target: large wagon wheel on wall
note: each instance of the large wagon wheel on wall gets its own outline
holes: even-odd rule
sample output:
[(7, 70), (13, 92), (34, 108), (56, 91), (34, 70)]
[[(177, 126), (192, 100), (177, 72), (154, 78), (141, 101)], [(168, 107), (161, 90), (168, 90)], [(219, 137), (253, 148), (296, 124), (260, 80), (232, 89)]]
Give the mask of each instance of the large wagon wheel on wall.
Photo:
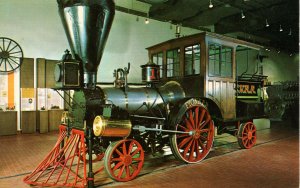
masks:
[(104, 161), (105, 169), (109, 176), (113, 179), (117, 181), (129, 181), (133, 179), (138, 175), (142, 168), (144, 161), (144, 152), (142, 146), (136, 140), (132, 139), (126, 139), (124, 140), (116, 141), (111, 143), (107, 149), (105, 153)]
[(210, 115), (208, 111), (203, 104), (199, 101), (194, 99), (190, 99), (183, 104), (178, 112), (176, 120), (172, 122), (175, 125), (174, 130), (182, 132), (173, 134), (170, 138), (170, 144), (172, 151), (176, 158), (184, 162), (189, 163), (195, 163), (199, 162), (205, 158), (209, 152), (212, 147), (213, 143), (214, 135), (214, 125)]
[(18, 43), (11, 39), (3, 37), (0, 37), (0, 72), (11, 72), (15, 70), (20, 67), (22, 63), (23, 53), (22, 49)]

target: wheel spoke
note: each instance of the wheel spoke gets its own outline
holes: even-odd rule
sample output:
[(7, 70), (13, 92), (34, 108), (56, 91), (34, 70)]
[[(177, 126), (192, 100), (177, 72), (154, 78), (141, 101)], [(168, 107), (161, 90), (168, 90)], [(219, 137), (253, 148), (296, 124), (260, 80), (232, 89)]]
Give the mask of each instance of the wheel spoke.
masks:
[(124, 171), (125, 167), (125, 165), (123, 166), (122, 167), (119, 172), (117, 177), (120, 178), (121, 178), (122, 175)]
[(184, 121), (188, 129), (189, 130), (193, 130), (193, 128), (191, 124), (188, 119), (184, 118)]
[(123, 160), (120, 158), (112, 158), (111, 161), (113, 162), (117, 162), (118, 161), (119, 162)]
[(191, 135), (187, 134), (177, 134), (176, 137), (177, 139), (187, 137)]
[(17, 47), (18, 47), (17, 43), (13, 48), (8, 51), (9, 52), (10, 52), (16, 48)]
[(22, 53), (20, 52), (22, 51), (19, 51), (15, 52), (11, 52), (10, 54)]
[(200, 133), (209, 132), (211, 130), (207, 129), (202, 129), (201, 128)]
[(4, 59), (1, 59), (0, 68), (2, 64)]
[[(197, 125), (198, 127), (199, 129), (201, 125), (203, 120), (205, 114), (205, 110), (202, 110), (200, 116), (199, 120), (199, 124)], [(201, 121), (201, 124), (200, 123)]]
[(196, 156), (198, 158), (200, 156), (199, 149), (199, 144), (197, 140), (195, 140)]
[(131, 155), (131, 157), (134, 157), (140, 150), (138, 147)]
[(132, 151), (134, 144), (134, 142), (131, 142), (129, 146), (128, 153), (127, 153), (129, 156)]
[(137, 168), (134, 164), (130, 164), (130, 165), (135, 172), (137, 169)]
[(13, 61), (13, 62), (19, 66), (21, 65), (18, 63), (10, 57), (8, 58)]
[(200, 130), (204, 128), (202, 127), (204, 127), (209, 123), (211, 119), (209, 117), (205, 120), (207, 121), (203, 121), (200, 126), (199, 128)]
[(8, 63), (12, 70), (14, 70), (14, 69), (9, 60), (7, 60)]
[(198, 120), (199, 116), (198, 118), (199, 114), (199, 107), (196, 107), (195, 112), (195, 129), (199, 128), (198, 127), (198, 123), (200, 122)]
[(5, 73), (7, 70), (7, 62), (6, 64), (7, 60), (5, 59), (4, 58), (5, 63), (4, 61), (5, 65)]
[(121, 156), (125, 156), (116, 148), (115, 150), (118, 155)]
[(204, 135), (200, 135), (200, 139), (203, 141), (207, 141), (208, 139), (208, 135), (205, 137)]
[(189, 111), (189, 120), (191, 123), (193, 129), (195, 129), (195, 125), (193, 113), (191, 108)]
[(8, 45), (6, 49), (7, 52), (10, 46), (12, 41), (10, 40)]
[(198, 139), (199, 144), (203, 151), (205, 148), (205, 147), (200, 139)]
[(4, 51), (5, 49), (5, 45), (4, 38), (2, 38), (3, 46)]
[(133, 161), (142, 161), (143, 159), (143, 157), (140, 157), (136, 158), (132, 158)]
[(121, 161), (122, 162), (117, 163), (113, 168), (113, 172), (114, 171), (118, 169), (125, 164)]
[(0, 50), (3, 51), (4, 51), (1, 45), (0, 46)]
[(130, 171), (129, 166), (124, 167), (126, 168), (126, 178), (129, 178), (130, 176)]
[(21, 59), (20, 58), (22, 57), (14, 56), (9, 56), (9, 58)]
[(250, 126), (250, 130), (253, 130), (254, 128), (254, 126), (251, 122)]
[(178, 145), (178, 149), (180, 149), (189, 142), (192, 138), (191, 135), (190, 137), (183, 139)]
[(122, 148), (123, 154), (124, 155), (128, 154), (127, 153), (126, 144), (126, 142), (123, 142)]
[(192, 144), (192, 142), (191, 140), (187, 146), (186, 146), (184, 150), (183, 155), (185, 157), (187, 153), (190, 149)]
[(193, 161), (192, 160), (194, 156), (195, 146), (195, 140), (193, 140), (192, 143), (191, 149), (189, 157), (189, 161)]
[[(185, 127), (179, 124), (178, 123), (178, 127), (182, 129), (184, 132), (188, 132), (189, 130)], [(178, 128), (177, 129), (178, 131)]]

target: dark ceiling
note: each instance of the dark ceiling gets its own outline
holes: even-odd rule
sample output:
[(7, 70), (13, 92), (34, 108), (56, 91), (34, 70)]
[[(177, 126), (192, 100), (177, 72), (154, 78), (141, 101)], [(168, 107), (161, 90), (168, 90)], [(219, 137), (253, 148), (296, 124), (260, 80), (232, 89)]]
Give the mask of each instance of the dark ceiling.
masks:
[[(214, 8), (209, 8), (210, 0), (138, 0), (151, 4), (148, 17), (163, 21), (167, 21), (189, 27), (200, 29), (207, 28), (205, 27), (214, 25), (214, 32), (221, 34), (236, 34), (238, 38), (261, 44), (265, 46), (272, 47), (276, 49), (284, 50), (288, 52), (299, 53), (299, 0), (211, 0)], [(241, 19), (241, 12), (243, 11), (245, 18)], [(266, 19), (270, 26), (266, 28)], [(281, 25), (283, 32), (279, 31)]]

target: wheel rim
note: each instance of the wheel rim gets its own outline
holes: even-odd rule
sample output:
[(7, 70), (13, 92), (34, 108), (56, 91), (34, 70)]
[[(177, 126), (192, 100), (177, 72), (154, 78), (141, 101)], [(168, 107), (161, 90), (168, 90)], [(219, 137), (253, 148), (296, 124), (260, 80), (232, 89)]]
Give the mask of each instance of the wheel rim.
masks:
[(256, 134), (256, 129), (255, 125), (251, 122), (249, 122), (245, 124), (242, 128), (242, 134), (240, 140), (241, 138), (242, 143), (242, 147), (246, 148), (247, 149), (248, 149), (254, 146), (256, 142), (257, 137)]
[(0, 72), (11, 72), (19, 68), (22, 63), (21, 58), (23, 58), (23, 52), (19, 44), (17, 43), (13, 40), (8, 38), (0, 37)]
[(144, 152), (141, 145), (135, 140), (131, 139), (129, 140), (123, 140), (116, 142), (112, 143), (107, 150), (105, 154), (105, 168), (110, 177), (115, 180), (120, 181), (129, 181), (133, 179), (138, 175), (142, 168), (144, 161)]
[(202, 160), (206, 157), (210, 150), (213, 142), (214, 134), (213, 122), (207, 110), (202, 106), (195, 106), (186, 110), (186, 111), (182, 117), (180, 123), (176, 126), (176, 130), (179, 131), (187, 132), (187, 134), (175, 134), (175, 154), (177, 154), (177, 157), (185, 162), (190, 163), (194, 163), (198, 162)]

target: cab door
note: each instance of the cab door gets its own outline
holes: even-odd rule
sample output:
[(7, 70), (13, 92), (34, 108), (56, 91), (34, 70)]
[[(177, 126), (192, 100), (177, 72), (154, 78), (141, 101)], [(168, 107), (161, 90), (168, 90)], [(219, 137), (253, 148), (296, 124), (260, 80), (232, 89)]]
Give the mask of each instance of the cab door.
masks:
[(236, 118), (235, 89), (234, 90), (235, 83), (235, 72), (234, 49), (232, 46), (220, 44), (213, 42), (207, 42), (206, 75), (205, 97), (209, 98), (215, 102), (219, 107), (224, 120), (228, 120)]

